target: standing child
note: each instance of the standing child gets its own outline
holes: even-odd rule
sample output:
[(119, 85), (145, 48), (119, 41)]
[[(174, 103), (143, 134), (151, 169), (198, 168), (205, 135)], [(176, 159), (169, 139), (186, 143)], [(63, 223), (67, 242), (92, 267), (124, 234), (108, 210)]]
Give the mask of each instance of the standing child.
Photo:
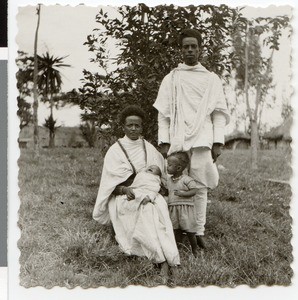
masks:
[(197, 227), (195, 215), (194, 201), (194, 197), (197, 192), (197, 184), (195, 180), (187, 175), (183, 174), (183, 170), (189, 165), (189, 155), (185, 152), (176, 152), (169, 155), (167, 159), (167, 173), (170, 175), (167, 182), (169, 192), (168, 201), (169, 210), (170, 216), (173, 226), (176, 242), (179, 243), (182, 241), (182, 235), (185, 231), (190, 243), (193, 255), (197, 256), (198, 252), (197, 247), (198, 249), (196, 238)]

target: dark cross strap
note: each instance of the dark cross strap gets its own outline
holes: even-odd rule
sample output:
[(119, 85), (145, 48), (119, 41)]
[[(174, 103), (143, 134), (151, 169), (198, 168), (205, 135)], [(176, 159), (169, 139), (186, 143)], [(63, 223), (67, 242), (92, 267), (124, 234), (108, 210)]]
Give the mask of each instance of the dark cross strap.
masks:
[[(121, 143), (119, 139), (118, 138), (117, 142), (124, 153), (133, 170), (133, 171), (136, 175), (136, 170), (134, 166), (129, 157), (127, 152)], [(147, 152), (144, 139), (142, 139), (144, 152), (145, 152), (145, 165), (147, 165)]]
[(117, 140), (117, 142), (124, 153), (132, 168), (134, 173), (136, 174), (136, 170), (129, 157), (125, 149), (119, 140)]

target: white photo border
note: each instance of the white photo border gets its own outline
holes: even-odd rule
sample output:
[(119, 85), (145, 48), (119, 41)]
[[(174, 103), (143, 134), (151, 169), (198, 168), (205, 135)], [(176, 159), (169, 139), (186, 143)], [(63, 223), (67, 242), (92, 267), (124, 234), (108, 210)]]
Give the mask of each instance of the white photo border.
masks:
[(224, 3), (233, 7), (240, 6), (265, 7), (272, 5), (289, 5), (293, 7), (293, 16), (292, 23), (294, 30), (292, 45), (292, 84), (295, 90), (298, 82), (297, 73), (298, 68), (297, 57), (297, 15), (297, 1), (280, 1), (276, 0), (252, 1), (233, 0), (225, 1), (207, 1), (203, 0), (197, 1), (169, 1), (165, 0), (159, 1), (154, 0), (148, 1), (122, 1), (118, 0), (104, 1), (89, 0), (83, 1), (43, 0), (45, 1), (9, 0), (8, 5), (8, 209), (8, 290), (9, 300), (66, 299), (78, 300), (85, 299), (139, 299), (145, 300), (150, 299), (215, 299), (260, 299), (265, 300), (282, 299), (293, 300), (298, 293), (297, 260), (298, 234), (297, 216), (298, 206), (298, 193), (296, 181), (298, 148), (297, 141), (297, 120), (298, 102), (296, 90), (293, 94), (291, 103), (295, 112), (294, 125), (292, 131), (293, 141), (292, 145), (293, 151), (293, 158), (292, 162), (294, 175), (292, 179), (292, 195), (291, 209), (293, 236), (292, 240), (294, 260), (292, 266), (294, 273), (291, 286), (286, 287), (281, 286), (250, 288), (246, 286), (240, 286), (236, 288), (221, 288), (212, 286), (204, 288), (176, 288), (172, 289), (166, 287), (150, 288), (132, 286), (125, 288), (90, 288), (86, 289), (78, 288), (70, 289), (58, 287), (47, 289), (42, 287), (26, 288), (19, 285), (19, 272), (20, 268), (19, 261), (20, 252), (17, 246), (17, 242), (20, 237), (20, 231), (17, 225), (19, 204), (18, 189), (18, 168), (17, 161), (19, 157), (19, 150), (17, 142), (19, 128), (16, 114), (17, 106), (16, 98), (17, 94), (15, 74), (17, 70), (15, 63), (17, 48), (15, 40), (17, 33), (16, 15), (20, 6), (35, 5), (39, 3), (50, 5), (58, 4), (75, 6), (83, 3), (88, 6), (95, 6), (104, 5), (119, 6), (123, 4), (132, 5), (142, 2), (151, 6), (159, 4), (195, 5), (208, 4), (216, 5)]

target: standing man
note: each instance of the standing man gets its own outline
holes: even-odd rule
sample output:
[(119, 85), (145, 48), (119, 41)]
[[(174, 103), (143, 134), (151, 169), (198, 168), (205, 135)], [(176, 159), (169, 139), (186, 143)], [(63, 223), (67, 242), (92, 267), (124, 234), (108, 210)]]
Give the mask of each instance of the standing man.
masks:
[(180, 44), (184, 63), (179, 64), (178, 67), (165, 76), (161, 84), (156, 101), (153, 106), (158, 110), (158, 141), (161, 151), (164, 156), (177, 151), (187, 151), (190, 156), (189, 176), (193, 177), (197, 181), (199, 189), (194, 202), (196, 214), (197, 228), (196, 236), (198, 245), (202, 248), (206, 248), (203, 237), (205, 228), (207, 203), (207, 192), (208, 188), (215, 188), (218, 184), (219, 175), (215, 163), (218, 157), (221, 153), (221, 148), (224, 143), (224, 130), (225, 126), (229, 121), (229, 116), (220, 78), (214, 73), (209, 71), (198, 62), (201, 44), (201, 34), (195, 29), (187, 29), (180, 34)]

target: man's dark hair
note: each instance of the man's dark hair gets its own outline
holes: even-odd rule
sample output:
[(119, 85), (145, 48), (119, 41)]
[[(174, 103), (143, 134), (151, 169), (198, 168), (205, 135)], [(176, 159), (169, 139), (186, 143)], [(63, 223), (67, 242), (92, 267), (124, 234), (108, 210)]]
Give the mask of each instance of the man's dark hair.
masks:
[(180, 34), (179, 38), (179, 42), (180, 46), (182, 46), (182, 42), (184, 38), (191, 37), (196, 38), (198, 42), (198, 46), (201, 46), (202, 40), (202, 38), (200, 32), (196, 29), (184, 29)]
[(189, 163), (190, 160), (188, 154), (186, 152), (178, 151), (180, 152), (175, 152), (171, 153), (168, 157), (174, 157), (178, 159), (179, 161), (180, 166), (184, 169), (183, 170), (186, 168)]
[(141, 118), (144, 123), (145, 118), (145, 114), (144, 110), (140, 107), (136, 105), (130, 105), (126, 107), (120, 112), (119, 117), (120, 124), (122, 125), (124, 124), (127, 117), (132, 116), (137, 116)]

